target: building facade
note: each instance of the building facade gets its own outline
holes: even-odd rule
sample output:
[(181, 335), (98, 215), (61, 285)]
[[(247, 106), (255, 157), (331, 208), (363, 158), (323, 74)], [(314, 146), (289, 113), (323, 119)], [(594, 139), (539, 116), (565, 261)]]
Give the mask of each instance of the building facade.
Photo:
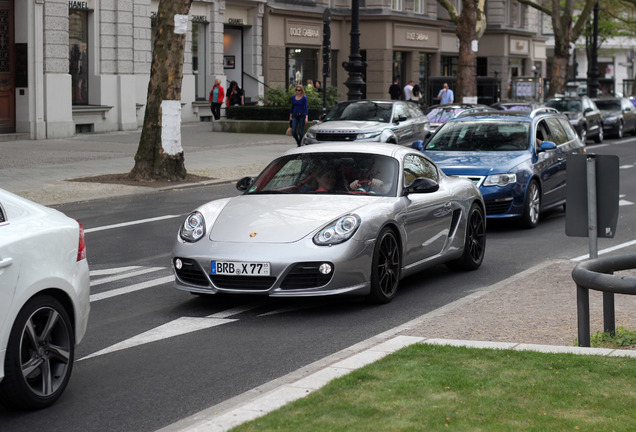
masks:
[[(159, 0), (0, 0), (0, 55), (5, 61), (0, 63), (0, 134), (20, 133), (35, 139), (68, 137), (81, 132), (101, 132), (137, 129), (143, 121), (152, 55), (155, 21)], [(246, 103), (256, 103), (267, 94), (265, 89), (323, 79), (322, 57), (323, 15), (326, 8), (331, 12), (331, 48), (330, 75), (323, 85), (336, 86), (343, 100), (348, 90), (344, 84), (348, 76), (342, 65), (348, 59), (350, 48), (351, 0), (200, 0), (192, 2), (188, 26), (182, 92), (182, 118), (184, 122), (201, 120), (211, 117), (207, 95), (218, 78), (226, 89), (232, 80), (245, 90)], [(366, 63), (364, 97), (388, 99), (388, 88), (395, 77), (403, 87), (410, 79), (426, 89), (430, 77), (457, 76), (458, 42), (445, 10), (434, 0), (360, 0), (361, 55)], [(516, 76), (544, 74), (546, 69), (546, 38), (539, 30), (539, 14), (513, 0), (487, 0), (488, 29), (476, 47), (478, 59), (477, 76), (499, 76), (504, 84)]]

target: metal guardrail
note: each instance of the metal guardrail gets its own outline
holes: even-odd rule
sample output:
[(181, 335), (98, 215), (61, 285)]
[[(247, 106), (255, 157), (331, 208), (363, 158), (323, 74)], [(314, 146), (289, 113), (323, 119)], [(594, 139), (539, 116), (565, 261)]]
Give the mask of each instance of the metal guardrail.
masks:
[(604, 331), (615, 334), (615, 312), (614, 293), (636, 295), (636, 277), (617, 276), (612, 273), (636, 268), (636, 254), (630, 254), (590, 259), (577, 265), (572, 272), (572, 277), (577, 286), (578, 344), (582, 347), (590, 347), (590, 327), (589, 294), (590, 289), (603, 292), (603, 303)]

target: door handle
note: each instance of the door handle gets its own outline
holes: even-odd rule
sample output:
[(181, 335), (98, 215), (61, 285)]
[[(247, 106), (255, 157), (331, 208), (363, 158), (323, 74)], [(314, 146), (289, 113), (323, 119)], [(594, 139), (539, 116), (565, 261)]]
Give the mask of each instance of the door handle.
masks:
[(9, 258), (4, 258), (0, 259), (0, 268), (4, 268), (10, 266), (13, 262), (13, 258), (7, 257)]

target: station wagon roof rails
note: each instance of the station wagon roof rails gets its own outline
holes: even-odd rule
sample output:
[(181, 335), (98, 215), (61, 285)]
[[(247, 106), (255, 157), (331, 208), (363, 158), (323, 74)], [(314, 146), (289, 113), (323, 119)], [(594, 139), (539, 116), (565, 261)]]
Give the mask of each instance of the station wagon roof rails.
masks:
[(531, 111), (529, 115), (530, 117), (534, 117), (539, 114), (548, 113), (559, 113), (557, 112), (559, 111), (554, 108), (548, 107), (540, 107), (542, 108), (537, 108)]

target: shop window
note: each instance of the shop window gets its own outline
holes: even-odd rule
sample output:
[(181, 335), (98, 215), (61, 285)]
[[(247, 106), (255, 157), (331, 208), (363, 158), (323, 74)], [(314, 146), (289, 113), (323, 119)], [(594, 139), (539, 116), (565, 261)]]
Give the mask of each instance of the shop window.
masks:
[(392, 72), (393, 80), (397, 80), (401, 87), (406, 84), (405, 80), (406, 62), (406, 52), (393, 51), (393, 55)]
[(291, 48), (287, 50), (287, 64), (286, 68), (287, 74), (286, 81), (289, 86), (301, 84), (305, 87), (310, 79), (312, 83), (317, 79), (320, 80), (322, 77), (322, 72), (319, 73), (318, 69), (318, 65), (323, 63), (318, 61), (319, 57), (319, 50), (315, 49), (299, 48)]
[(442, 76), (457, 76), (458, 64), (458, 56), (441, 56), (441, 66)]
[(195, 96), (197, 100), (207, 100), (206, 87), (206, 82), (207, 72), (206, 67), (207, 63), (206, 58), (206, 23), (192, 23), (192, 66), (193, 74), (195, 77)]
[(476, 62), (476, 68), (477, 76), (488, 76), (488, 61), (487, 57), (477, 57)]
[(69, 74), (71, 75), (72, 87), (72, 105), (88, 105), (88, 11), (80, 10), (69, 10)]

